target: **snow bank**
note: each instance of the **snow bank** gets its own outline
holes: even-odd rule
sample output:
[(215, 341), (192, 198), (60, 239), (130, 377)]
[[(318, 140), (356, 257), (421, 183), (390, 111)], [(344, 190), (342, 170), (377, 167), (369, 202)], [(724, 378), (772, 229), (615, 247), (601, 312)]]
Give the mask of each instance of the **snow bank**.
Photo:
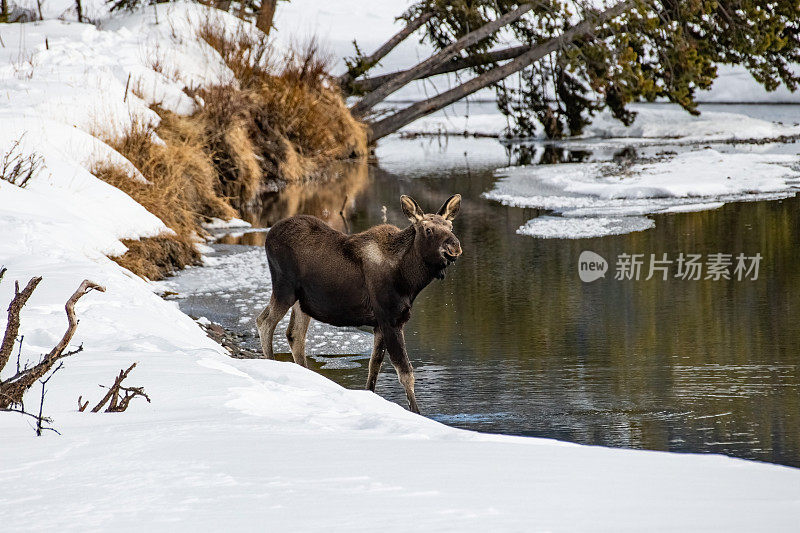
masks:
[(417, 120), (399, 130), (401, 134), (422, 134), (431, 135), (444, 134), (490, 136), (502, 136), (507, 130), (509, 123), (507, 118), (495, 110), (494, 112), (465, 115), (459, 114), (452, 114), (447, 112), (434, 114)]
[[(738, 103), (800, 103), (800, 91), (791, 92), (784, 85), (780, 85), (775, 91), (767, 91), (743, 66), (718, 65), (718, 77), (709, 90), (697, 92), (697, 100), (701, 102)], [(796, 73), (800, 66), (795, 64), (791, 67)]]
[(512, 167), (497, 171), (502, 177), (484, 197), (510, 206), (539, 208), (557, 212), (562, 217), (548, 217), (543, 220), (534, 219), (518, 230), (520, 234), (542, 237), (579, 238), (640, 231), (654, 226), (641, 215), (717, 208), (726, 202), (771, 199), (793, 196), (800, 187), (800, 172), (796, 155), (741, 153), (720, 153), (710, 148), (680, 154), (670, 158), (620, 168), (617, 164), (608, 162)]
[(198, 21), (215, 15), (225, 27), (236, 27), (238, 21), (230, 15), (209, 9), (197, 4), (175, 3), (160, 6), (160, 23), (156, 24), (154, 10), (124, 14), (104, 22), (100, 26), (55, 20), (1, 25), (6, 47), (0, 49), (0, 106), (12, 109), (20, 116), (49, 118), (80, 129), (89, 134), (116, 135), (130, 128), (132, 123), (157, 124), (158, 116), (148, 108), (155, 103), (182, 115), (192, 113), (198, 104), (183, 92), (187, 87), (232, 81), (233, 75), (216, 52), (195, 36)]
[(599, 138), (670, 139), (685, 142), (700, 142), (767, 139), (788, 136), (800, 135), (800, 126), (779, 124), (735, 113), (715, 112), (710, 111), (704, 112), (699, 116), (693, 116), (676, 106), (652, 107), (638, 106), (634, 105), (630, 108), (638, 113), (633, 125), (627, 126), (614, 118), (608, 110), (598, 114), (582, 136), (584, 138)]

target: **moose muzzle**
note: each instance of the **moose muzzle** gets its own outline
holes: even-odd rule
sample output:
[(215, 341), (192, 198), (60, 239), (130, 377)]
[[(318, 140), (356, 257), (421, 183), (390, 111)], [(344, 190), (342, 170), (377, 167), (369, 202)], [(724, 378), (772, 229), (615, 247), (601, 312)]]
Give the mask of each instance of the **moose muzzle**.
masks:
[(442, 251), (443, 255), (449, 264), (455, 262), (458, 257), (463, 253), (459, 242), (454, 243), (448, 243), (444, 245)]

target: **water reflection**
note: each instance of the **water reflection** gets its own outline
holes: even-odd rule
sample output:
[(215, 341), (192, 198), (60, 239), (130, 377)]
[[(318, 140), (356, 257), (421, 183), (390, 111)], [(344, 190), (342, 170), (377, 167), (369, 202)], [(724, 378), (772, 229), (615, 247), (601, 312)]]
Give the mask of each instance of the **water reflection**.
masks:
[[(496, 142), (463, 165), (463, 155), (443, 154), (446, 163), (429, 162), (427, 173), (417, 150), (389, 154), (388, 164), (344, 172), (344, 182), (321, 185), (319, 189), (273, 200), (272, 206), (252, 220), (266, 226), (285, 215), (301, 212), (326, 215), (334, 226), (345, 197), (351, 230), (359, 231), (382, 221), (381, 206), (388, 206), (389, 223), (405, 226), (398, 204), (400, 194), (411, 194), (424, 208), (435, 209), (454, 191), (463, 194), (462, 211), (454, 226), (465, 253), (443, 282), (435, 282), (418, 297), (406, 335), (410, 356), (417, 370), (417, 394), (423, 413), (452, 425), (479, 430), (559, 438), (583, 443), (690, 452), (713, 452), (800, 466), (800, 234), (800, 200), (728, 204), (714, 211), (655, 216), (656, 228), (642, 233), (583, 240), (535, 239), (514, 234), (518, 226), (541, 214), (538, 210), (509, 208), (480, 198), (495, 180), (492, 172), (510, 154), (498, 152)], [(587, 285), (578, 280), (576, 264), (581, 251), (588, 249), (612, 260), (621, 253), (742, 253), (763, 255), (758, 281), (615, 281), (610, 277)], [(362, 388), (366, 373), (364, 360), (352, 359), (359, 368), (320, 368), (320, 362), (311, 362), (322, 373), (347, 387)], [(379, 377), (379, 394), (404, 405), (403, 393), (389, 364)], [(516, 148), (520, 161), (567, 160), (592, 156)]]
[[(644, 233), (576, 241), (531, 239), (513, 234), (517, 227), (539, 212), (509, 208), (479, 200), (479, 191), (490, 187), (492, 174), (472, 170), (469, 180), (460, 172), (402, 183), (377, 171), (375, 185), (359, 202), (366, 216), (359, 223), (369, 225), (369, 206), (407, 193), (427, 199), (423, 205), (436, 205), (454, 190), (466, 195), (462, 214), (455, 227), (466, 253), (446, 282), (432, 285), (417, 301), (407, 340), (418, 369), (419, 400), (429, 413), (454, 425), (475, 429), (554, 437), (586, 443), (664, 450), (718, 452), (800, 466), (800, 308), (800, 247), (800, 200), (729, 204), (716, 211), (656, 216), (656, 228)], [(585, 285), (579, 281), (576, 268), (578, 255), (586, 248), (612, 259), (621, 253), (762, 253), (764, 267), (758, 281), (616, 281), (608, 279)], [(390, 372), (378, 385), (399, 403), (403, 400)]]
[[(542, 164), (577, 163), (587, 161), (591, 156), (593, 151), (584, 149), (573, 149), (549, 143), (531, 143), (527, 144), (505, 144), (509, 160), (511, 166)], [(633, 150), (635, 154), (635, 149), (631, 148), (624, 148), (621, 150)]]
[[(370, 178), (367, 160), (356, 160), (333, 163), (326, 172), (329, 178), (324, 181), (311, 183), (291, 184), (279, 192), (268, 192), (261, 197), (258, 210), (243, 213), (243, 218), (255, 227), (266, 228), (283, 218), (297, 214), (307, 214), (319, 217), (333, 227), (341, 231), (349, 230), (349, 219), (353, 211), (356, 198), (367, 188)], [(216, 241), (221, 244), (241, 244), (263, 246), (265, 236), (264, 232), (246, 232), (238, 234), (222, 236)]]

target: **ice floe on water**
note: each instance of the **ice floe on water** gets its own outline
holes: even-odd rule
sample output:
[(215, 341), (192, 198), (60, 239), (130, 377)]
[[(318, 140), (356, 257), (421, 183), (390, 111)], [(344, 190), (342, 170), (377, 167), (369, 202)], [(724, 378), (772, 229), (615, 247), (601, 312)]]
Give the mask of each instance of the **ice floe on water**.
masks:
[(551, 216), (543, 216), (531, 220), (517, 230), (517, 234), (546, 238), (560, 238), (565, 239), (588, 238), (622, 234), (646, 230), (655, 226), (654, 220), (644, 217), (609, 217), (567, 218)]
[(546, 238), (586, 238), (640, 231), (654, 227), (654, 222), (644, 215), (715, 209), (730, 201), (771, 200), (793, 196), (800, 188), (800, 170), (798, 157), (794, 155), (743, 153), (722, 153), (710, 148), (628, 165), (610, 162), (576, 163), (504, 168), (497, 172), (501, 177), (484, 197), (510, 206), (536, 208), (552, 211), (556, 216), (539, 217), (530, 221), (518, 230), (520, 234)]

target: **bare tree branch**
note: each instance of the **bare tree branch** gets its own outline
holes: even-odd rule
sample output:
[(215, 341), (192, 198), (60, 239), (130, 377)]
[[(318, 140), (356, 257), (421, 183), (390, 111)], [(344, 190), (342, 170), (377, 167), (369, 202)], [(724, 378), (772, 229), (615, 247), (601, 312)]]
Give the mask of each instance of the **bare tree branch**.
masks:
[(10, 357), (19, 331), (20, 321), (19, 317), (21, 310), (36, 288), (43, 278), (34, 276), (28, 283), (21, 293), (17, 282), (15, 285), (15, 295), (8, 308), (8, 320), (3, 340), (0, 346), (0, 369), (4, 368)]
[[(457, 57), (441, 65), (425, 74), (414, 79), (416, 80), (423, 79), (437, 75), (455, 72), (471, 67), (491, 64), (506, 60), (515, 58), (529, 50), (529, 46), (522, 45), (500, 50), (488, 52), (485, 54), (473, 56), (467, 58)], [(405, 72), (406, 71), (397, 71), (391, 73), (352, 81), (350, 85), (356, 90), (360, 92), (369, 92), (374, 90), (391, 79)]]
[(377, 140), (420, 118), (445, 107), (481, 89), (489, 86), (523, 69), (532, 63), (559, 49), (579, 37), (592, 32), (595, 27), (615, 17), (636, 6), (636, 0), (628, 0), (615, 5), (605, 11), (595, 14), (566, 30), (559, 36), (532, 47), (526, 52), (511, 61), (493, 69), (433, 98), (418, 102), (372, 124), (370, 135), (370, 142)]
[[(72, 351), (64, 351), (73, 337), (78, 324), (74, 308), (78, 300), (84, 295), (93, 290), (104, 292), (105, 288), (88, 280), (84, 280), (79, 287), (68, 300), (65, 306), (68, 322), (67, 329), (59, 343), (37, 364), (29, 368), (25, 368), (13, 376), (0, 382), (0, 409), (7, 408), (15, 404), (21, 404), (24, 393), (38, 380), (48, 373), (57, 361), (65, 357), (81, 352), (82, 346)], [(4, 367), (7, 362), (10, 351), (6, 352), (7, 338), (9, 346), (13, 348), (13, 343), (19, 328), (19, 311), (35, 288), (42, 279), (38, 277), (32, 279), (21, 293), (17, 289), (15, 297), (9, 307), (9, 321), (0, 353), (0, 369)]]
[(408, 22), (405, 27), (393, 36), (370, 55), (366, 57), (360, 58), (356, 69), (351, 68), (345, 73), (338, 77), (338, 83), (344, 88), (348, 87), (353, 80), (369, 70), (373, 67), (384, 57), (400, 43), (428, 21), (432, 17), (432, 13), (428, 12)]
[[(93, 408), (91, 412), (96, 413), (100, 411), (107, 402), (109, 404), (105, 412), (122, 412), (126, 410), (131, 400), (136, 397), (144, 397), (149, 404), (151, 400), (142, 387), (128, 387), (122, 386), (122, 382), (137, 365), (137, 363), (133, 363), (127, 370), (121, 370), (114, 383), (111, 387), (108, 387), (108, 391), (98, 404)], [(82, 405), (80, 396), (78, 402), (80, 411), (84, 411), (88, 403)], [(124, 396), (120, 397), (120, 392), (124, 392)]]
[(462, 50), (493, 34), (501, 28), (519, 19), (535, 7), (535, 3), (526, 3), (469, 33), (422, 62), (391, 79), (368, 94), (351, 108), (352, 114), (357, 117), (363, 117), (377, 104), (396, 91), (418, 77), (423, 76), (430, 71), (451, 59)]

